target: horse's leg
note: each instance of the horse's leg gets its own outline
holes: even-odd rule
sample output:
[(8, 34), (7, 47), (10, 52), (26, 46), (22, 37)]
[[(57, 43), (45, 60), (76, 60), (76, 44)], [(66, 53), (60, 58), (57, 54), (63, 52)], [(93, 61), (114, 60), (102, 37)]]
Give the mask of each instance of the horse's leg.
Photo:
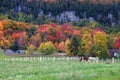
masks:
[(81, 63), (82, 59), (80, 56), (80, 61)]
[(88, 61), (87, 57), (86, 56), (86, 61)]
[(85, 60), (88, 61), (88, 57), (86, 55)]

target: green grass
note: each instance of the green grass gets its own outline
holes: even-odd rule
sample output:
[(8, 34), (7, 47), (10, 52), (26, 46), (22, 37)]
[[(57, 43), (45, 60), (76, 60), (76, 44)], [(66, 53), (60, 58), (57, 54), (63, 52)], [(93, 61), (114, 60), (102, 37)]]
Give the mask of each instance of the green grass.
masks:
[(58, 60), (53, 62), (51, 59), (51, 61), (45, 60), (41, 62), (37, 61), (22, 61), (24, 60), (18, 61), (14, 61), (10, 60), (8, 61), (0, 60), (0, 80), (120, 80), (120, 62), (114, 63), (106, 64), (102, 62), (98, 63), (79, 63), (81, 62), (74, 60), (70, 60), (72, 61), (68, 62), (64, 60), (62, 61)]
[(2, 60), (7, 57), (7, 55), (6, 57), (3, 50), (0, 50), (0, 60)]

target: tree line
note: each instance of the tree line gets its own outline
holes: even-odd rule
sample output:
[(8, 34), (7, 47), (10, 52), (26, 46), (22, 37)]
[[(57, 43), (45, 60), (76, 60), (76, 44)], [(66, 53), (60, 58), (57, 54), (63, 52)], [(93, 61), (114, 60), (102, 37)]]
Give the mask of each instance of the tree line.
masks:
[(73, 26), (67, 23), (60, 25), (53, 23), (46, 24), (40, 25), (35, 25), (26, 23), (18, 22), (10, 20), (3, 20), (1, 21), (0, 22), (0, 48), (5, 50), (10, 49), (14, 51), (21, 50), (26, 50), (28, 54), (31, 54), (35, 51), (39, 51), (41, 53), (47, 54), (51, 54), (55, 51), (60, 51), (64, 52), (69, 56), (83, 55), (92, 56), (97, 56), (101, 58), (104, 58), (113, 56), (114, 55), (110, 54), (109, 49), (115, 49), (120, 50), (120, 32), (112, 33), (114, 32), (109, 33), (109, 34), (103, 29), (97, 26), (93, 27), (94, 26), (84, 27), (79, 27)]

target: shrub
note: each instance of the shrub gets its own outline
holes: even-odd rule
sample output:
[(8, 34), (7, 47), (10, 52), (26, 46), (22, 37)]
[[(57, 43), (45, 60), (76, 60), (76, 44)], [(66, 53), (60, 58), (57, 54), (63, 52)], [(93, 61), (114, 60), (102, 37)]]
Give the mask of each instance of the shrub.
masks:
[(27, 53), (29, 54), (33, 54), (34, 50), (35, 52), (36, 47), (33, 45), (31, 43), (27, 49)]
[(90, 52), (91, 56), (95, 56), (100, 58), (101, 60), (102, 58), (105, 59), (109, 57), (108, 48), (100, 45), (95, 45), (91, 46), (91, 48), (89, 50), (89, 54)]
[(54, 53), (54, 52), (56, 49), (52, 42), (48, 41), (50, 42), (41, 43), (38, 49), (38, 53), (39, 52), (46, 54), (50, 54)]

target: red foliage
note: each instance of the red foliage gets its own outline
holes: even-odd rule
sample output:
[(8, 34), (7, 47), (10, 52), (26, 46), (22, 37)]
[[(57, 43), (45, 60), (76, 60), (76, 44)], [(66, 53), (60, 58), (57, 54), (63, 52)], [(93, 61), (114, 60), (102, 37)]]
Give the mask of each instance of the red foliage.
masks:
[(72, 26), (66, 23), (62, 25), (62, 31), (67, 34), (70, 34), (70, 36), (73, 32), (73, 30)]
[(107, 34), (100, 28), (95, 28), (93, 31), (93, 35), (97, 34), (95, 33), (98, 32), (102, 32), (103, 34)]
[(4, 31), (2, 31), (4, 30), (0, 31), (0, 36), (4, 36)]
[(49, 34), (49, 30), (50, 26), (46, 24), (43, 24), (45, 25), (41, 25), (38, 29), (37, 32), (39, 33), (43, 33), (48, 32)]
[(51, 34), (49, 37), (50, 42), (51, 41), (55, 40), (54, 39), (54, 38)]
[[(60, 25), (54, 24), (53, 23), (50, 23), (50, 24), (44, 24), (44, 25), (42, 25), (38, 28), (37, 32), (40, 34), (44, 34), (44, 36), (47, 35), (48, 37), (44, 37), (47, 38), (47, 41), (53, 41), (54, 43), (55, 41), (62, 41), (66, 39), (66, 37), (65, 34), (63, 32)], [(69, 29), (63, 29), (66, 30), (68, 33)], [(67, 30), (68, 30), (68, 31)], [(44, 39), (43, 40), (44, 40)], [(46, 40), (46, 39), (45, 40)]]
[(74, 30), (73, 35), (78, 36), (80, 35), (80, 31), (78, 30)]
[(63, 32), (57, 31), (56, 36), (56, 40), (65, 40), (66, 36), (62, 33)]
[(24, 31), (18, 31), (20, 32), (15, 32), (12, 34), (12, 38), (15, 39), (17, 39), (27, 33), (23, 32)]
[(120, 49), (120, 37), (116, 39), (114, 44), (114, 48), (119, 49)]

